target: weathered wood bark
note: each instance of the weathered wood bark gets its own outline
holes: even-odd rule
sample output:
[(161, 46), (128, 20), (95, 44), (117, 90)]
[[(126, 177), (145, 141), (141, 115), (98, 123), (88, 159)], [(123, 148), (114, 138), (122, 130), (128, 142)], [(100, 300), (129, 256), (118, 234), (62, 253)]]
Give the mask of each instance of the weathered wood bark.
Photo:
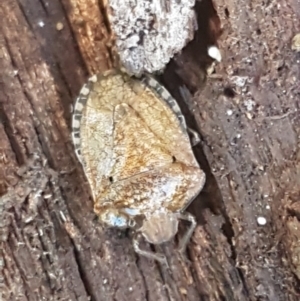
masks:
[[(176, 251), (176, 241), (157, 248), (168, 257), (170, 269), (135, 254), (132, 247), (130, 233), (102, 229), (95, 219), (89, 190), (80, 165), (75, 157), (70, 137), (70, 117), (71, 105), (88, 75), (108, 68), (112, 65), (109, 44), (109, 36), (101, 5), (95, 0), (55, 0), (49, 1), (5, 0), (0, 2), (0, 120), (0, 291), (2, 300), (259, 300), (299, 300), (300, 262), (299, 226), (300, 168), (299, 156), (300, 118), (299, 54), (291, 49), (292, 36), (300, 29), (300, 4), (296, 1), (217, 1), (216, 6), (224, 31), (219, 42), (224, 61), (216, 67), (216, 73), (204, 83), (203, 68), (210, 62), (204, 55), (207, 45), (215, 42), (219, 31), (214, 10), (208, 0), (197, 3), (199, 30), (193, 42), (169, 64), (161, 79), (180, 103), (187, 117), (187, 123), (199, 131), (203, 142), (194, 150), (208, 177), (205, 189), (189, 210), (197, 216), (199, 224), (189, 245), (190, 265), (181, 260)], [(186, 102), (181, 100), (178, 87), (184, 83), (195, 96)], [(257, 217), (266, 217), (267, 224), (262, 226), (257, 223)]]

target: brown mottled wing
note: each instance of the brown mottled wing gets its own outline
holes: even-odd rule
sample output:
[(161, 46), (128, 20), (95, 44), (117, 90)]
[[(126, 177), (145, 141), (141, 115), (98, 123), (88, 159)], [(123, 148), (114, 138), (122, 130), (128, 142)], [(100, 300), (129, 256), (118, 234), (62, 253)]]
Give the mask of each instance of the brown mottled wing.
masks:
[(114, 116), (114, 143), (113, 152), (114, 164), (111, 173), (111, 177), (113, 177), (113, 182), (119, 181), (150, 170), (156, 167), (161, 167), (173, 161), (172, 155), (165, 146), (163, 142), (151, 131), (145, 122), (133, 108), (126, 103), (122, 103), (115, 107)]
[(187, 166), (179, 162), (167, 164), (144, 173), (139, 174), (123, 180), (113, 183), (106, 188), (101, 195), (101, 199), (96, 200), (95, 209), (96, 213), (101, 213), (105, 207), (109, 206), (113, 202), (115, 208), (132, 216), (140, 214), (151, 214), (151, 212), (163, 210), (164, 207), (173, 212), (180, 211), (191, 201), (196, 197), (203, 187), (205, 176), (203, 172), (200, 168)]

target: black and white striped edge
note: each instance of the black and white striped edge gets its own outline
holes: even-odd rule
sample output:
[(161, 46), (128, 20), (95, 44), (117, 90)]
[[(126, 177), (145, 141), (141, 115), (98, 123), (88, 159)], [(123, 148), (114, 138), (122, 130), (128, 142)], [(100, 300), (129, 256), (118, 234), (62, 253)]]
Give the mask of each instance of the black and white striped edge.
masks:
[(151, 90), (154, 90), (159, 97), (166, 102), (166, 103), (171, 109), (175, 114), (180, 123), (181, 126), (185, 132), (187, 131), (187, 127), (185, 119), (178, 104), (174, 98), (171, 95), (166, 88), (165, 88), (158, 82), (152, 77), (148, 75), (144, 76), (142, 80)]

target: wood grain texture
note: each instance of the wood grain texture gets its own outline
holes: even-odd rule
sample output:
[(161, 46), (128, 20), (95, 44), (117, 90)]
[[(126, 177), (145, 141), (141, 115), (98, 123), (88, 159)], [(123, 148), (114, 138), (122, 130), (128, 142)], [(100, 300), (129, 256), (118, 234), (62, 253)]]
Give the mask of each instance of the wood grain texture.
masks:
[[(191, 263), (182, 262), (176, 251), (177, 239), (156, 249), (168, 257), (170, 270), (134, 253), (130, 233), (102, 229), (96, 221), (89, 189), (80, 164), (76, 159), (70, 135), (71, 106), (81, 87), (90, 74), (108, 69), (112, 64), (102, 6), (97, 1), (43, 0), (6, 0), (0, 3), (0, 226), (0, 289), (3, 300), (187, 300), (299, 300), (299, 238), (299, 131), (299, 54), (291, 48), (292, 37), (299, 31), (300, 9), (297, 1), (218, 1), (214, 9), (208, 0), (196, 3), (199, 29), (194, 40), (169, 65), (160, 78), (180, 104), (190, 126), (198, 130), (202, 137), (202, 144), (195, 148), (197, 158), (207, 174), (208, 180), (203, 192), (188, 209), (197, 216), (198, 225), (188, 248)], [(207, 46), (213, 44), (220, 35), (220, 23), (215, 10), (219, 16), (224, 30), (218, 42), (224, 59), (212, 77), (206, 80), (202, 69), (212, 62), (205, 54)], [(193, 97), (182, 101), (178, 87), (183, 85), (187, 86)], [(266, 226), (258, 226), (257, 219), (260, 215), (267, 219)], [(143, 249), (153, 248), (145, 243)]]

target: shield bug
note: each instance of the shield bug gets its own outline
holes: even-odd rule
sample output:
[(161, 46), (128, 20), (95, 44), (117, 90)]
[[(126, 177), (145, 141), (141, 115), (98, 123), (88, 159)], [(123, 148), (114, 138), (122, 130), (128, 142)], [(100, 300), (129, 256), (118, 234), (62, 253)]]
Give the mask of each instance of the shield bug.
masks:
[[(93, 195), (95, 212), (103, 224), (110, 227), (127, 228), (133, 228), (137, 233), (141, 233), (148, 242), (158, 244), (168, 241), (178, 232), (178, 219), (189, 220), (191, 225), (180, 243), (180, 251), (184, 251), (196, 225), (195, 218), (184, 210), (202, 189), (205, 181), (205, 174), (200, 168), (194, 156), (191, 145), (185, 120), (178, 105), (166, 89), (150, 76), (145, 76), (140, 79), (134, 78), (113, 69), (103, 74), (91, 77), (81, 90), (75, 104), (72, 122), (72, 135), (76, 153), (78, 158), (82, 164)], [(136, 252), (145, 256), (163, 262), (166, 258), (159, 254), (153, 253), (140, 249), (137, 235), (133, 244)]]

